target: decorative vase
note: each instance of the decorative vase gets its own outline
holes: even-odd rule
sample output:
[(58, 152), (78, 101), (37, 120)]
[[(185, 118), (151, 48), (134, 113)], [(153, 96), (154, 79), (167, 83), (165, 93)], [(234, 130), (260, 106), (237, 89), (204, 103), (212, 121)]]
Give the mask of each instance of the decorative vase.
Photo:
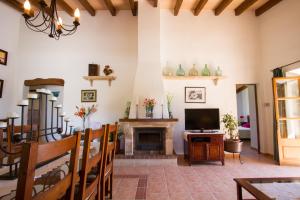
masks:
[(208, 68), (207, 64), (205, 64), (205, 67), (202, 71), (202, 76), (210, 76), (210, 70)]
[(146, 107), (146, 118), (153, 118), (153, 107), (147, 106)]
[(169, 111), (169, 119), (173, 119), (173, 115), (171, 111)]
[(109, 65), (106, 65), (103, 71), (105, 75), (106, 76), (107, 76), (113, 73), (113, 71), (110, 67)]
[(173, 71), (171, 67), (169, 67), (168, 62), (167, 62), (165, 67), (163, 71), (163, 75), (166, 76), (173, 76), (174, 75)]
[(189, 76), (198, 76), (198, 72), (195, 66), (197, 65), (193, 64), (193, 66), (190, 70), (189, 72)]
[(222, 76), (222, 71), (219, 66), (218, 67), (215, 73), (216, 76)]
[(179, 76), (185, 76), (185, 72), (180, 63), (178, 70), (177, 68), (176, 75)]

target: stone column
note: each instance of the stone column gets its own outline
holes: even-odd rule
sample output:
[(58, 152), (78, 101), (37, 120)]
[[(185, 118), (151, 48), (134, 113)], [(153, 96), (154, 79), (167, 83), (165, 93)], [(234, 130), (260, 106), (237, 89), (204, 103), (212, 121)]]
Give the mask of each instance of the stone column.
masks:
[(124, 124), (124, 128), (125, 144), (125, 155), (133, 155), (133, 127), (130, 126), (129, 123), (125, 123), (127, 124)]
[(165, 142), (165, 155), (173, 155), (173, 126), (171, 125), (167, 127), (166, 126)]

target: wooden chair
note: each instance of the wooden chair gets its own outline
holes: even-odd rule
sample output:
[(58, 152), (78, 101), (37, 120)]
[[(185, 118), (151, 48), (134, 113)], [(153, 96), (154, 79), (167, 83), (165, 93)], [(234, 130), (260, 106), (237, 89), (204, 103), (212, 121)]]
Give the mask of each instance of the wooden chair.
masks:
[[(80, 146), (80, 133), (76, 133), (75, 135), (61, 140), (38, 145), (40, 144), (36, 142), (23, 143), (22, 154), (22, 158), (21, 160), (16, 193), (16, 200), (26, 200), (35, 199), (52, 200), (59, 199), (64, 196), (66, 200), (67, 199), (73, 200), (74, 198), (75, 184), (78, 179), (77, 170), (79, 156)], [(32, 197), (32, 192), (34, 184), (35, 169), (38, 164), (44, 163), (60, 156), (68, 152), (71, 151), (69, 165), (68, 174), (64, 177), (58, 182), (47, 190), (43, 191)]]
[[(89, 199), (100, 199), (100, 187), (101, 173), (103, 165), (103, 158), (104, 158), (103, 154), (107, 145), (108, 141), (107, 126), (103, 126), (102, 128), (97, 130), (87, 129), (85, 131), (85, 137), (82, 161), (82, 168), (80, 172), (80, 183), (78, 192), (78, 196), (80, 200)], [(96, 139), (100, 140), (99, 141), (99, 151), (95, 154), (90, 156), (91, 142)]]
[(103, 199), (107, 194), (109, 199), (112, 199), (113, 181), (113, 163), (115, 155), (117, 137), (118, 129), (118, 124), (117, 122), (113, 125), (108, 124), (107, 127), (107, 133), (109, 142), (108, 143), (107, 148), (105, 148), (104, 157), (104, 165), (102, 173), (101, 184), (100, 184), (102, 188), (101, 189), (102, 194), (101, 195)]
[[(14, 176), (17, 176), (18, 161), (15, 161), (15, 159), (20, 158), (21, 154), (22, 144), (26, 141), (36, 140), (38, 130), (37, 129), (37, 125), (33, 125), (32, 132), (31, 134), (31, 126), (29, 125), (23, 125), (23, 127), (21, 126), (8, 126), (6, 130), (6, 135), (4, 135), (4, 131), (2, 130), (0, 131), (1, 137), (0, 135), (1, 155), (1, 165), (9, 166), (10, 170), (9, 169), (9, 174), (12, 178), (13, 176), (13, 166), (15, 166), (15, 171)], [(7, 158), (7, 162), (5, 165), (4, 159)], [(21, 132), (23, 132), (23, 140), (21, 137)], [(31, 139), (27, 136), (32, 135)], [(15, 139), (18, 138), (17, 142), (13, 139)]]

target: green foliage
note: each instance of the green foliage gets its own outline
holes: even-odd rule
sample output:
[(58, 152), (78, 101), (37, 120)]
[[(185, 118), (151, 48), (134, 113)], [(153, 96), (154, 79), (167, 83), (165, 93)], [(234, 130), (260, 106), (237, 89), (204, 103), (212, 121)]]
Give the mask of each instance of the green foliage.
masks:
[(224, 127), (226, 131), (226, 134), (229, 134), (231, 140), (232, 139), (237, 139), (238, 137), (238, 133), (235, 133), (235, 129), (236, 130), (238, 125), (237, 121), (233, 115), (227, 113), (227, 114), (224, 115), (221, 121), (223, 124), (224, 122)]

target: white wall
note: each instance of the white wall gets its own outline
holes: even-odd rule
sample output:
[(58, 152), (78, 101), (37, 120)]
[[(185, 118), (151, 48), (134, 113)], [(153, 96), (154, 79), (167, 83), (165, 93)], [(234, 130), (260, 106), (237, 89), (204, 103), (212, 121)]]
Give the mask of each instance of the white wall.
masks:
[[(81, 99), (80, 97), (82, 89), (97, 89), (97, 96), (98, 112), (92, 116), (91, 122), (98, 121), (105, 123), (115, 121), (122, 117), (124, 113), (126, 102), (131, 99), (133, 86), (133, 81), (136, 69), (137, 51), (137, 18), (132, 16), (131, 11), (122, 11), (118, 13), (118, 17), (113, 17), (106, 11), (98, 11), (95, 17), (91, 17), (87, 12), (81, 12), (81, 24), (75, 34), (67, 37), (63, 37), (58, 41), (50, 38), (44, 34), (32, 32), (22, 23), (20, 26), (20, 53), (18, 59), (18, 73), (16, 77), (17, 82), (15, 94), (19, 95), (15, 98), (18, 99), (22, 98), (23, 83), (25, 79), (42, 78), (61, 78), (65, 80), (64, 97), (64, 105), (67, 115), (72, 116), (72, 120), (80, 126), (81, 124), (78, 118), (74, 117), (75, 105), (81, 105)], [(96, 63), (101, 65), (101, 74), (105, 64), (109, 64), (113, 69), (117, 79), (111, 83), (110, 88), (107, 81), (94, 81), (94, 85), (92, 88), (89, 82), (81, 77), (88, 74), (88, 63)], [(64, 13), (62, 16), (65, 21), (69, 17)]]
[[(203, 68), (206, 63), (215, 68), (218, 66), (223, 70), (223, 74), (228, 78), (220, 81), (217, 86), (211, 81), (206, 80), (200, 81), (193, 80), (189, 81), (174, 81), (166, 80), (164, 81), (166, 92), (170, 93), (174, 96), (173, 103), (173, 111), (174, 117), (179, 118), (179, 123), (177, 124), (174, 137), (175, 141), (174, 145), (177, 153), (182, 153), (182, 133), (184, 129), (184, 108), (219, 108), (221, 115), (228, 113), (237, 114), (236, 97), (236, 84), (241, 83), (256, 83), (256, 68), (258, 64), (258, 28), (256, 18), (252, 12), (248, 12), (238, 17), (234, 16), (234, 12), (224, 12), (221, 16), (215, 17), (212, 11), (205, 11), (198, 17), (193, 16), (191, 12), (182, 10), (178, 16), (174, 17), (170, 11), (166, 10), (161, 10), (161, 63), (165, 63), (168, 61), (171, 66), (177, 68), (178, 64), (182, 64), (186, 71), (191, 68), (193, 63), (197, 64), (198, 69)], [(184, 103), (184, 86), (206, 87), (206, 94), (207, 98), (205, 104), (188, 104)]]
[[(299, 22), (300, 16), (300, 0), (284, 0), (258, 18), (260, 30), (259, 42), (261, 51), (261, 63), (259, 67), (258, 76), (259, 76), (258, 97), (260, 120), (261, 146), (261, 151), (265, 153), (273, 154), (273, 110), (272, 103), (273, 101), (272, 84), (271, 78), (272, 74), (270, 70), (282, 65), (290, 63), (300, 59), (300, 26)], [(264, 106), (269, 102), (272, 106)]]
[(15, 77), (14, 70), (17, 64), (16, 64), (19, 58), (17, 55), (18, 49), (19, 35), (20, 13), (12, 9), (2, 2), (0, 2), (0, 11), (1, 15), (0, 20), (1, 29), (0, 30), (0, 49), (4, 50), (8, 52), (8, 58), (7, 65), (0, 65), (0, 79), (4, 80), (4, 86), (3, 91), (2, 98), (0, 98), (0, 118), (6, 118), (8, 112), (10, 112), (12, 108), (12, 104), (11, 103), (15, 94), (14, 91), (14, 87)]

